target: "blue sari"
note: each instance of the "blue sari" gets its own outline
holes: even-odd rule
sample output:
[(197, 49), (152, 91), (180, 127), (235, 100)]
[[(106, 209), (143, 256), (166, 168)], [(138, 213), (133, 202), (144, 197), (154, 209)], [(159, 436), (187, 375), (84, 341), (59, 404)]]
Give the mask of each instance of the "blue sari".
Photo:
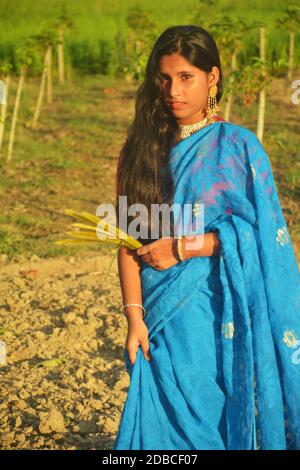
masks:
[(194, 257), (161, 271), (142, 263), (142, 299), (147, 312), (144, 322), (148, 326), (151, 361), (147, 362), (139, 346), (134, 365), (130, 363), (127, 349), (123, 350), (126, 368), (130, 376), (130, 384), (113, 449), (209, 450), (300, 449), (300, 276), (292, 243), (280, 204), (268, 155), (253, 132), (243, 127), (224, 121), (219, 121), (202, 128), (173, 147), (170, 156), (170, 165), (175, 187), (174, 202), (181, 204), (204, 204), (204, 232), (217, 231), (222, 246), (219, 256)]

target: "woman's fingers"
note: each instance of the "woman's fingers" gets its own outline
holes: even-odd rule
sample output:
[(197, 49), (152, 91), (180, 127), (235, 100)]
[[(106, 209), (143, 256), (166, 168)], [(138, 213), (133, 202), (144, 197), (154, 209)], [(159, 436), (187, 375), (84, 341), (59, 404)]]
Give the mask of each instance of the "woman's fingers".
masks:
[(145, 338), (141, 339), (141, 345), (144, 355), (145, 359), (149, 361), (152, 359), (150, 353), (149, 343), (148, 338)]
[[(145, 339), (141, 340), (141, 345), (145, 359), (149, 361), (153, 358), (151, 357), (150, 352), (149, 343), (148, 339)], [(129, 358), (132, 365), (136, 364), (135, 363), (137, 353), (138, 349), (139, 346), (129, 346), (127, 349)]]
[(134, 365), (136, 359), (137, 349), (136, 351), (132, 349), (128, 349), (128, 354), (131, 364)]
[(139, 344), (135, 344), (137, 343), (133, 344), (128, 344), (126, 348), (127, 349), (129, 358), (132, 365), (134, 365), (136, 359), (136, 355), (138, 350)]

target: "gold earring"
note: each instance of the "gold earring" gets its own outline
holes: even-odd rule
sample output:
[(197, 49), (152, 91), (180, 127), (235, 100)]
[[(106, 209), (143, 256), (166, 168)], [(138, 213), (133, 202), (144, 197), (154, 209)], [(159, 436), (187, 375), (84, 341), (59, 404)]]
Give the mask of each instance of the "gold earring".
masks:
[(208, 98), (207, 117), (210, 119), (217, 115), (218, 110), (219, 112), (219, 106), (218, 108), (216, 97), (218, 89), (216, 85), (213, 85), (209, 90)]

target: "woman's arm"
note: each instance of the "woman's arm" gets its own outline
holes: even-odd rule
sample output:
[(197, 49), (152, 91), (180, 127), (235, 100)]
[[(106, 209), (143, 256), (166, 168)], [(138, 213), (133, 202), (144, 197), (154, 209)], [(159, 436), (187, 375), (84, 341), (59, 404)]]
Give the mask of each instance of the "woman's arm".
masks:
[(220, 252), (220, 241), (217, 232), (207, 232), (209, 233), (202, 234), (195, 236), (190, 237), (184, 236), (182, 238), (182, 249), (184, 258), (187, 259), (197, 256), (217, 256)]
[[(123, 300), (123, 303), (137, 303), (142, 304), (142, 293), (140, 272), (141, 268), (141, 263), (139, 257), (134, 251), (124, 247), (121, 247), (118, 254), (118, 260), (119, 274)], [(145, 359), (149, 361), (151, 360), (150, 348), (148, 337), (148, 329), (143, 320), (141, 307), (136, 306), (132, 306), (125, 309), (125, 313), (128, 323), (128, 330), (126, 342), (126, 348), (128, 352), (129, 359), (132, 366), (135, 362), (139, 345), (141, 346)]]
[[(142, 261), (157, 269), (166, 269), (180, 262), (179, 254), (177, 250), (177, 238), (171, 237), (163, 237), (151, 243), (143, 246), (136, 249), (136, 254), (141, 257)], [(213, 232), (204, 233), (204, 234), (189, 236), (182, 236), (182, 252), (184, 259), (188, 259), (192, 257), (201, 256), (215, 256), (219, 254), (220, 250), (220, 242), (217, 233)]]
[[(134, 250), (131, 250), (125, 247), (120, 247), (118, 254), (118, 262), (119, 276), (123, 300), (123, 304), (130, 303), (137, 303), (142, 304), (142, 295), (140, 271), (141, 267), (141, 263), (139, 258), (136, 254)], [(142, 319), (142, 309), (137, 306), (126, 307), (124, 311), (127, 320)]]

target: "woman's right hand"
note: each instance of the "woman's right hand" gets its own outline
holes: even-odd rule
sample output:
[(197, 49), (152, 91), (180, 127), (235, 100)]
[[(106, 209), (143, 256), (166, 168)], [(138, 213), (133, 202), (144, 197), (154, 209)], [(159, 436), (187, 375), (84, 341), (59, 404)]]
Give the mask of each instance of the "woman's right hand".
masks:
[(148, 329), (142, 318), (138, 317), (132, 317), (128, 319), (128, 329), (125, 348), (127, 349), (131, 365), (134, 365), (139, 345), (141, 345), (144, 355), (145, 359), (149, 361), (152, 359), (150, 354), (149, 347), (148, 333)]

